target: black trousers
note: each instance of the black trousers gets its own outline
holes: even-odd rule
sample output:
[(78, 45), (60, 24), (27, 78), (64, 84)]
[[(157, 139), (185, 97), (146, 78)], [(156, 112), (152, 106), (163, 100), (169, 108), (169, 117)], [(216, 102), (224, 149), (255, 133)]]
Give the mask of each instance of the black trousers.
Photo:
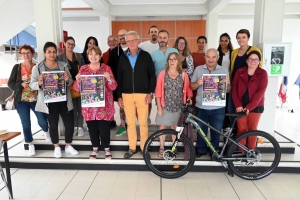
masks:
[(99, 136), (100, 134), (101, 140), (101, 146), (104, 148), (109, 148), (110, 142), (110, 121), (102, 120), (92, 120), (90, 121), (86, 121), (89, 131), (91, 141), (92, 145), (95, 149), (97, 146), (99, 150), (100, 146), (100, 141)]
[(58, 127), (59, 115), (60, 115), (63, 121), (65, 128), (65, 142), (68, 143), (72, 143), (74, 127), (74, 117), (73, 110), (69, 111), (68, 110), (66, 100), (62, 102), (48, 103), (49, 114), (47, 116), (49, 123), (49, 128), (51, 140), (53, 144), (57, 144), (59, 141), (58, 131)]

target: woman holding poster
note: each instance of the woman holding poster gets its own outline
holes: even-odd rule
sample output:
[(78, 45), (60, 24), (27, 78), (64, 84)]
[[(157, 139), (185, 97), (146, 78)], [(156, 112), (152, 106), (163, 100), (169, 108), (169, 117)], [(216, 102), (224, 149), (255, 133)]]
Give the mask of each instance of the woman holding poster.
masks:
[(96, 159), (99, 151), (100, 146), (99, 133), (101, 138), (101, 144), (105, 151), (105, 159), (111, 159), (112, 157), (110, 150), (110, 121), (113, 116), (115, 112), (113, 97), (112, 92), (117, 88), (117, 83), (112, 73), (111, 68), (103, 63), (100, 63), (101, 54), (101, 50), (97, 46), (93, 46), (87, 50), (87, 54), (90, 64), (85, 65), (80, 68), (79, 72), (76, 77), (76, 80), (74, 84), (74, 89), (81, 92), (82, 104), (82, 113), (88, 127), (91, 141), (93, 148), (92, 154), (89, 157), (89, 159)]
[[(247, 116), (237, 120), (237, 136), (247, 131), (253, 130), (257, 130), (258, 125), (261, 115), (264, 110), (264, 96), (268, 83), (268, 79), (267, 72), (259, 67), (259, 64), (261, 60), (261, 56), (260, 52), (256, 51), (252, 51), (248, 53), (246, 61), (247, 66), (237, 70), (236, 75), (233, 80), (232, 89), (232, 97), (234, 104), (236, 108), (236, 112), (246, 112)], [(250, 149), (255, 149), (256, 145), (257, 139), (256, 137), (247, 138), (247, 144)], [(243, 141), (243, 145), (245, 145), (246, 141)], [(243, 149), (239, 149), (240, 151)]]
[(73, 133), (74, 121), (72, 98), (69, 89), (65, 86), (69, 86), (73, 84), (72, 78), (68, 69), (68, 64), (56, 60), (57, 56), (57, 46), (52, 42), (46, 42), (43, 49), (44, 53), (45, 59), (33, 68), (32, 72), (32, 76), (30, 86), (34, 90), (38, 90), (38, 97), (36, 107), (36, 111), (42, 112), (46, 113), (49, 123), (49, 127), (51, 140), (55, 147), (54, 152), (54, 157), (58, 158), (62, 157), (61, 149), (59, 146), (58, 127), (59, 115), (61, 116), (65, 126), (65, 152), (73, 155), (77, 155), (78, 151), (74, 149), (71, 145), (73, 137)]

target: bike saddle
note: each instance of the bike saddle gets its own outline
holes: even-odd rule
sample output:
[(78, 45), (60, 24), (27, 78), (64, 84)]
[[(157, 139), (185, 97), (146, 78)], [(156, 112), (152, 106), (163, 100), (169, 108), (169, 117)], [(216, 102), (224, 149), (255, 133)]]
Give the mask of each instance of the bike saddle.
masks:
[(241, 118), (245, 116), (246, 116), (248, 115), (244, 112), (240, 112), (236, 113), (225, 113), (225, 116), (233, 117), (237, 119)]

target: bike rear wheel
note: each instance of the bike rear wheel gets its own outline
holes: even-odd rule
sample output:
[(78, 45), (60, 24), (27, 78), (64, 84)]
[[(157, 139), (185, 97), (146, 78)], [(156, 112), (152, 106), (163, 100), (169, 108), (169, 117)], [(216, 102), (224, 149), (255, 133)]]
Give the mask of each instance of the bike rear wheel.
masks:
[[(147, 140), (144, 147), (144, 159), (146, 164), (152, 172), (161, 177), (171, 179), (180, 177), (186, 174), (190, 170), (193, 165), (195, 161), (195, 149), (192, 142), (186, 135), (182, 134), (181, 135), (177, 145), (176, 150), (172, 152), (172, 145), (173, 147), (172, 136), (177, 137), (178, 132), (172, 129), (163, 129), (165, 130), (160, 130), (152, 134)], [(160, 141), (159, 136), (166, 136), (164, 146), (164, 152), (162, 153), (162, 157), (163, 158), (159, 157)], [(185, 148), (183, 147), (185, 143)]]
[(249, 149), (246, 141), (245, 147), (248, 151), (241, 150), (237, 145), (233, 143), (231, 144), (227, 153), (227, 158), (236, 158), (233, 160), (227, 161), (229, 169), (235, 174), (240, 177), (244, 179), (251, 180), (257, 180), (265, 177), (271, 174), (278, 165), (280, 161), (281, 156), (281, 152), (280, 147), (278, 143), (274, 137), (269, 134), (265, 132), (259, 131), (249, 131), (242, 134), (235, 139), (235, 142), (243, 144), (245, 141), (253, 139), (256, 141), (256, 145), (253, 149)]

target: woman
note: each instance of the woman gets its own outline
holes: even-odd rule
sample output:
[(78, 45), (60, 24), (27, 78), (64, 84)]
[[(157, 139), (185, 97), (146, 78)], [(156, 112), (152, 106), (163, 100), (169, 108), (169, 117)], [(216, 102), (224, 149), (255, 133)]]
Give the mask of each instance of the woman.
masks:
[(115, 112), (112, 92), (117, 88), (117, 83), (113, 75), (110, 67), (100, 62), (101, 55), (101, 51), (99, 47), (93, 46), (87, 50), (88, 59), (90, 60), (90, 64), (85, 65), (81, 67), (79, 72), (76, 77), (76, 81), (74, 85), (74, 89), (79, 90), (80, 86), (80, 75), (103, 75), (105, 79), (105, 107), (86, 107), (82, 108), (82, 113), (85, 120), (87, 124), (93, 149), (92, 153), (89, 158), (94, 160), (98, 154), (100, 146), (99, 133), (101, 138), (101, 145), (105, 151), (105, 159), (111, 159), (112, 157), (110, 150), (110, 121)]
[(91, 62), (88, 60), (87, 53), (87, 49), (93, 46), (98, 46), (98, 42), (96, 38), (92, 36), (88, 37), (85, 43), (85, 47), (84, 48), (83, 53), (81, 53), (82, 56), (84, 60), (85, 64), (89, 64)]
[[(187, 74), (182, 70), (181, 65), (181, 56), (177, 53), (170, 53), (167, 60), (166, 69), (160, 72), (158, 76), (156, 85), (155, 94), (157, 105), (157, 110), (156, 123), (159, 124), (159, 130), (166, 129), (168, 125), (173, 129), (175, 129), (181, 113), (181, 107), (183, 102), (185, 104), (187, 99), (191, 100), (192, 95), (192, 91), (189, 86), (189, 79)], [(160, 136), (160, 142), (159, 157), (163, 157), (165, 136)], [(173, 140), (176, 138), (172, 138)]]
[(24, 61), (20, 64), (16, 64), (13, 68), (8, 82), (8, 87), (14, 91), (14, 103), (22, 124), (24, 137), (26, 143), (28, 143), (29, 147), (28, 155), (31, 156), (35, 155), (35, 147), (33, 143), (32, 131), (31, 130), (30, 109), (33, 111), (37, 118), (39, 126), (43, 129), (44, 135), (46, 141), (50, 141), (50, 137), (48, 131), (48, 124), (47, 119), (45, 114), (40, 112), (35, 111), (36, 104), (38, 92), (33, 90), (29, 87), (29, 83), (31, 79), (31, 71), (35, 64), (31, 61), (35, 53), (34, 49), (30, 46), (25, 44), (20, 47), (18, 51)]
[[(75, 45), (75, 41), (73, 37), (67, 37), (64, 44), (66, 52), (59, 55), (58, 54), (57, 60), (63, 62), (68, 63), (69, 70), (73, 80), (74, 81), (76, 80), (75, 76), (78, 74), (80, 67), (81, 66), (85, 64), (85, 63), (80, 53), (77, 53), (73, 52)], [(73, 107), (74, 107), (73, 111), (74, 115), (74, 134), (75, 136), (78, 132), (78, 137), (82, 137), (84, 136), (83, 127), (83, 117), (81, 111), (81, 99), (80, 92), (73, 90), (73, 86), (69, 87), (69, 88), (71, 92)]]
[(194, 65), (192, 56), (186, 39), (183, 37), (181, 36), (177, 38), (174, 44), (173, 48), (176, 48), (178, 51), (180, 55), (182, 66), (182, 70), (188, 74), (190, 78), (193, 73), (194, 69)]
[[(243, 67), (247, 66), (246, 59), (247, 61), (247, 53), (251, 51), (257, 51), (261, 54), (260, 50), (257, 47), (253, 46), (249, 46), (248, 44), (250, 37), (250, 32), (246, 29), (242, 29), (237, 32), (236, 37), (238, 43), (240, 47), (232, 51), (231, 57), (230, 76), (231, 83), (234, 78), (237, 70)], [(233, 105), (232, 97), (231, 93), (229, 93), (228, 104), (228, 112), (232, 114), (235, 110), (234, 103)], [(234, 119), (231, 116), (230, 119), (231, 124), (232, 124)], [(259, 67), (263, 66), (262, 65), (260, 60)], [(235, 134), (236, 130), (234, 130)]]
[[(236, 112), (246, 112), (247, 116), (237, 120), (237, 136), (247, 131), (253, 130), (257, 130), (258, 125), (261, 115), (264, 110), (264, 96), (268, 83), (268, 79), (267, 72), (259, 67), (259, 64), (261, 60), (261, 55), (259, 51), (252, 51), (247, 54), (246, 60), (247, 66), (239, 69), (236, 71), (236, 75), (233, 80), (232, 89), (232, 97), (234, 104), (236, 108)], [(241, 141), (241, 144), (246, 145), (251, 149), (255, 149), (256, 145), (256, 137), (250, 137), (245, 141)], [(243, 150), (239, 148), (240, 152)]]
[(207, 38), (204, 36), (199, 36), (197, 40), (198, 51), (197, 49), (197, 51), (192, 53), (192, 57), (194, 62), (194, 71), (198, 66), (203, 65), (205, 64), (205, 50), (207, 43)]
[[(197, 39), (197, 43), (198, 49), (197, 51), (192, 53), (192, 56), (194, 64), (194, 72), (197, 67), (205, 64), (205, 50), (207, 43), (207, 38), (204, 36), (199, 36)], [(193, 103), (192, 105), (195, 109), (196, 98), (197, 94), (197, 90), (193, 90)], [(195, 115), (195, 110), (194, 113)]]
[(78, 151), (74, 149), (71, 145), (73, 137), (74, 118), (73, 111), (73, 106), (70, 91), (66, 86), (67, 101), (54, 102), (45, 104), (44, 100), (43, 83), (44, 74), (42, 72), (60, 71), (64, 71), (64, 78), (66, 85), (69, 86), (73, 84), (72, 78), (70, 74), (68, 64), (57, 60), (57, 46), (52, 42), (46, 42), (43, 49), (44, 53), (45, 59), (33, 68), (32, 74), (32, 78), (30, 83), (30, 87), (34, 90), (38, 90), (38, 97), (37, 101), (36, 110), (47, 114), (49, 125), (51, 140), (54, 146), (54, 157), (58, 158), (62, 157), (61, 149), (59, 145), (58, 127), (59, 115), (60, 115), (64, 123), (65, 127), (65, 152), (73, 155), (77, 155)]
[[(226, 33), (224, 33), (220, 35), (219, 41), (219, 45), (218, 49), (219, 55), (218, 65), (223, 66), (227, 69), (228, 69), (228, 73), (229, 72), (231, 61), (231, 52), (233, 51), (233, 47), (232, 45), (230, 36)], [(228, 116), (225, 116), (223, 124), (223, 129), (226, 129), (230, 127), (230, 121)], [(229, 83), (227, 86), (226, 100), (226, 104), (225, 111), (227, 114), (228, 110), (228, 102), (230, 87)]]

